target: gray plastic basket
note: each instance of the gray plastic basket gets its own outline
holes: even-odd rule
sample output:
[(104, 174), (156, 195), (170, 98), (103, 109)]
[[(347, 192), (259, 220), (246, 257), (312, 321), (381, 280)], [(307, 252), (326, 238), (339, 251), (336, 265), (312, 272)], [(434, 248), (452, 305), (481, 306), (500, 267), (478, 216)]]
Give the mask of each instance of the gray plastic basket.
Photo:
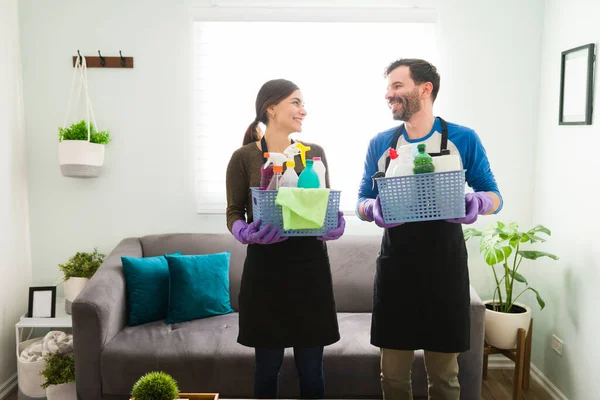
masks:
[(461, 218), (465, 216), (465, 170), (438, 172), (386, 178), (376, 178), (384, 221), (385, 223), (406, 222), (414, 222), (455, 218)]
[(337, 228), (338, 224), (338, 214), (341, 190), (330, 190), (327, 210), (323, 227), (318, 229), (284, 230), (283, 225), (282, 207), (275, 203), (278, 191), (276, 190), (261, 190), (256, 187), (251, 187), (252, 195), (253, 219), (261, 221), (261, 226), (268, 223), (276, 226), (283, 231), (283, 236), (322, 236), (330, 230)]

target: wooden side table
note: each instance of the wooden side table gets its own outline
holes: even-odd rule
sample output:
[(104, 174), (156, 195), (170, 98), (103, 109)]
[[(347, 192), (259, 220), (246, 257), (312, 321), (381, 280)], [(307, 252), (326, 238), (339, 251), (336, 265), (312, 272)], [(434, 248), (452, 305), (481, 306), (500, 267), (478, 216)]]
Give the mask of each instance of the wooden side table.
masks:
[(515, 363), (515, 368), (513, 388), (513, 400), (520, 400), (521, 396), (522, 390), (530, 388), (530, 370), (531, 358), (532, 336), (532, 328), (533, 320), (532, 318), (527, 332), (523, 329), (518, 329), (517, 336), (517, 348), (510, 350), (498, 349), (486, 343), (484, 345), (483, 375), (483, 380), (487, 379), (488, 360), (489, 354), (503, 354)]

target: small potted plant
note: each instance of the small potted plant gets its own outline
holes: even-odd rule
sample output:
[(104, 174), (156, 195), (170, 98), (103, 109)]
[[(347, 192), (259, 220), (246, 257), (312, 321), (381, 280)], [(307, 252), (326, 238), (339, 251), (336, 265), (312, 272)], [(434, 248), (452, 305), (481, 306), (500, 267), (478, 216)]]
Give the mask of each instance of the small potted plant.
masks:
[[(500, 349), (516, 349), (517, 333), (519, 328), (528, 330), (531, 318), (531, 309), (525, 305), (515, 301), (528, 290), (534, 292), (540, 309), (545, 308), (545, 303), (537, 290), (530, 286), (526, 279), (519, 271), (523, 259), (535, 260), (542, 257), (558, 260), (558, 256), (546, 252), (521, 248), (526, 244), (544, 243), (546, 239), (537, 235), (542, 234), (550, 236), (552, 231), (541, 225), (536, 226), (526, 231), (520, 231), (517, 223), (511, 223), (507, 225), (499, 221), (492, 228), (482, 231), (471, 228), (465, 230), (465, 240), (475, 237), (480, 237), (480, 251), (483, 255), (487, 264), (492, 268), (495, 286), (492, 300), (485, 301), (486, 308), (485, 321), (485, 340), (490, 345)], [(519, 292), (514, 291), (516, 282), (526, 286)]]
[(62, 175), (70, 177), (81, 177), (86, 178), (99, 176), (104, 160), (104, 155), (105, 145), (111, 141), (109, 130), (97, 131), (93, 123), (85, 119), (73, 124), (69, 127), (59, 127), (59, 159)]
[(64, 264), (59, 264), (59, 268), (63, 273), (64, 288), (65, 296), (65, 308), (67, 313), (71, 314), (71, 304), (81, 291), (103, 262), (105, 255), (98, 252), (96, 247), (93, 252), (78, 252), (73, 256)]
[(45, 368), (40, 373), (45, 379), (42, 388), (46, 389), (46, 396), (48, 400), (76, 400), (75, 369), (74, 353), (62, 354), (58, 351), (55, 353), (50, 354), (45, 357)]
[(146, 374), (139, 378), (133, 387), (131, 400), (207, 400), (218, 400), (219, 396), (215, 393), (180, 393), (176, 382), (173, 377), (166, 373), (153, 371)]

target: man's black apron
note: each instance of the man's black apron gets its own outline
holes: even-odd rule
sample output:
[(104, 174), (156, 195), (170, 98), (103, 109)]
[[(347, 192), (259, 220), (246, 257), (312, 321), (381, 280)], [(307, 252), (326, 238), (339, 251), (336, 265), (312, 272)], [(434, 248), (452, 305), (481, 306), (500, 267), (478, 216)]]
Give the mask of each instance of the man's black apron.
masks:
[[(273, 348), (290, 347), (313, 347), (324, 346), (337, 342), (340, 338), (332, 282), (331, 272), (326, 243), (313, 237), (291, 237), (281, 242), (269, 245), (251, 244), (247, 246), (247, 254), (243, 271), (239, 296), (239, 331), (238, 342), (244, 346)], [(262, 152), (268, 152), (264, 137), (262, 141)]]
[[(454, 353), (468, 350), (470, 341), (470, 288), (467, 259), (467, 252), (461, 224), (441, 220), (407, 223), (384, 231), (380, 254), (377, 259), (371, 332), (371, 344), (383, 348), (405, 350), (421, 349), (439, 352)], [(446, 122), (440, 118), (442, 125), (442, 139), (440, 153), (429, 153), (433, 156), (448, 154), (447, 146), (448, 132)], [(399, 126), (391, 147), (396, 148), (403, 126)]]

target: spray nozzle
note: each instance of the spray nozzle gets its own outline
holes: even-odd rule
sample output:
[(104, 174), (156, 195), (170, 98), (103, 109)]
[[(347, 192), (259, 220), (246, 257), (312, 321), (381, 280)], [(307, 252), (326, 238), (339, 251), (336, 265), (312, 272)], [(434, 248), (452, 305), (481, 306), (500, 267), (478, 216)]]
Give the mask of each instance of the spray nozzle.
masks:
[(275, 169), (276, 167), (280, 167), (282, 168), (278, 171), (281, 172), (283, 165), (287, 160), (286, 154), (270, 152), (265, 152), (263, 157), (268, 159), (262, 168), (266, 169), (270, 163), (273, 163), (274, 167), (274, 172), (279, 172)]
[(310, 150), (311, 149), (310, 146), (304, 146), (302, 143), (298, 142), (294, 143), (294, 144), (297, 148), (299, 150), (302, 162), (304, 167), (306, 167), (306, 151)]

